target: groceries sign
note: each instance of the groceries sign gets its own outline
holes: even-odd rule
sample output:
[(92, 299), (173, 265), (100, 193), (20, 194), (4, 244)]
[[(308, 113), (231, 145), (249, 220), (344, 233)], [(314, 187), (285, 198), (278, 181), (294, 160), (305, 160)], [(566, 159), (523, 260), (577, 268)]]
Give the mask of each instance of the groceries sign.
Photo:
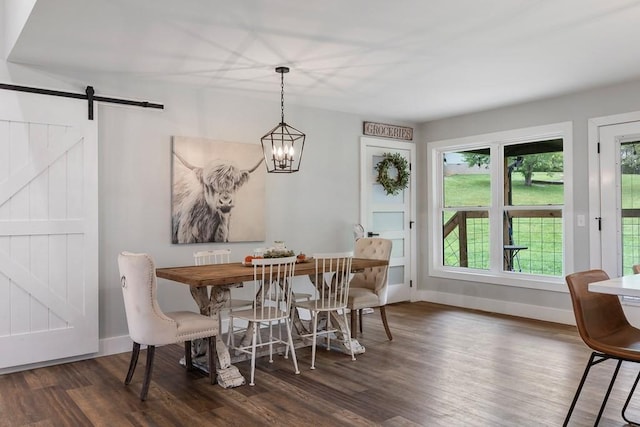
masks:
[(364, 135), (383, 137), (404, 140), (413, 140), (413, 128), (373, 122), (363, 122), (363, 131)]

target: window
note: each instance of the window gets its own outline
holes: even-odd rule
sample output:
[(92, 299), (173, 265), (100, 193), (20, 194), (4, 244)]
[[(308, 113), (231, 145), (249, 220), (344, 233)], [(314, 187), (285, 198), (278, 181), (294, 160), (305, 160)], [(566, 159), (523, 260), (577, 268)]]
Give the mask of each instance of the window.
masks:
[(512, 284), (514, 276), (523, 282), (563, 282), (564, 272), (569, 270), (567, 263), (572, 221), (566, 217), (571, 198), (571, 181), (570, 177), (571, 123), (552, 125), (430, 143), (429, 155), (431, 166), (430, 229), (433, 234), (430, 262), (430, 274), (445, 277), (463, 273), (466, 280), (487, 280), (487, 276), (495, 276), (495, 283)]
[(444, 165), (442, 176), (442, 196), (443, 202), (442, 217), (443, 265), (483, 269), (489, 269), (489, 209), (491, 202), (491, 177), (489, 169), (491, 155), (489, 148), (479, 148), (472, 150), (463, 150), (451, 151), (442, 153), (442, 158)]
[(632, 140), (620, 144), (620, 184), (621, 226), (622, 270), (624, 275), (633, 274), (633, 266), (639, 263), (640, 255), (640, 141)]

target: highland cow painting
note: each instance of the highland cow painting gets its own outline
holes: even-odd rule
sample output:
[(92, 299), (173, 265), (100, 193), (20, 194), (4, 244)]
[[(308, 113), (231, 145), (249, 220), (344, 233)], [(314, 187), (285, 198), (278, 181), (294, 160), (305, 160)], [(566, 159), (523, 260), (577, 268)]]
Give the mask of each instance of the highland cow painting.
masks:
[(264, 218), (266, 169), (263, 164), (263, 156), (260, 145), (253, 144), (222, 142), (199, 138), (181, 137), (173, 137), (171, 154), (172, 162), (172, 243), (177, 244), (220, 242), (265, 241), (265, 222)]

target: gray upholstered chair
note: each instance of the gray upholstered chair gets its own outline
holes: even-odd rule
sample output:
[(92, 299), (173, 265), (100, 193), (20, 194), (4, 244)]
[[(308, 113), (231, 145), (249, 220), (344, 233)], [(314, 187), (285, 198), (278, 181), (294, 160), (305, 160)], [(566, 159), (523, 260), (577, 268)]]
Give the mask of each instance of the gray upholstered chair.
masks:
[(163, 313), (157, 301), (157, 284), (154, 262), (149, 255), (124, 252), (118, 255), (118, 262), (125, 308), (130, 337), (133, 341), (133, 348), (128, 372), (124, 384), (130, 384), (136, 367), (141, 345), (147, 345), (147, 359), (144, 379), (140, 395), (140, 400), (146, 400), (152, 374), (155, 346), (185, 342), (185, 359), (187, 369), (192, 369), (191, 341), (195, 339), (207, 338), (209, 343), (208, 354), (210, 380), (211, 384), (215, 383), (216, 374), (215, 363), (215, 337), (218, 332), (218, 319), (187, 311)]
[[(393, 340), (387, 321), (385, 307), (387, 300), (388, 279), (387, 275), (388, 266), (368, 268), (361, 272), (357, 272), (351, 279), (347, 306), (351, 311), (351, 337), (356, 338), (356, 321), (359, 325), (360, 330), (362, 334), (362, 309), (369, 308), (379, 308), (384, 328), (388, 339)], [(391, 240), (380, 238), (361, 238), (356, 241), (354, 257), (361, 258), (389, 260), (391, 255), (392, 245)]]

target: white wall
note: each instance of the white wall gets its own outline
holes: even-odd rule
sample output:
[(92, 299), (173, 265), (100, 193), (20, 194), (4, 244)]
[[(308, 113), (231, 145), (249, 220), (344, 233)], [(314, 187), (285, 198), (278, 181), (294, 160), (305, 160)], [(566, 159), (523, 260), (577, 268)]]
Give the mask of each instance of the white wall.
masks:
[[(4, 33), (5, 37), (3, 45), (5, 52), (9, 52), (13, 47), (37, 0), (4, 0), (6, 11), (6, 16), (12, 17), (4, 22), (5, 29)], [(2, 4), (0, 4), (1, 9)]]
[[(165, 110), (159, 110), (101, 104), (96, 108), (99, 128), (99, 198), (100, 266), (99, 281), (100, 337), (103, 341), (128, 335), (116, 259), (118, 252), (125, 250), (151, 253), (159, 267), (191, 264), (193, 250), (217, 245), (171, 245), (170, 191), (171, 139), (173, 135), (202, 137), (216, 140), (258, 144), (262, 136), (280, 121), (280, 99), (276, 80), (273, 98), (268, 101), (253, 99), (246, 94), (221, 93), (201, 88), (172, 86), (120, 79), (108, 80), (96, 76), (64, 77), (5, 62), (6, 52), (2, 52), (0, 64), (0, 82), (83, 93), (87, 85), (94, 86), (97, 95), (152, 101), (164, 104)], [(267, 212), (255, 214), (266, 216), (266, 242), (229, 244), (235, 260), (240, 260), (255, 247), (271, 246), (274, 240), (284, 240), (289, 248), (303, 252), (348, 250), (352, 248), (352, 224), (359, 222), (359, 143), (363, 121), (393, 122), (386, 117), (367, 117), (285, 104), (285, 120), (307, 134), (300, 173), (289, 175), (267, 175)], [(159, 280), (159, 302), (165, 310), (196, 309), (187, 287), (167, 281)], [(3, 8), (0, 0), (0, 22), (3, 22)], [(0, 33), (0, 50), (6, 45)], [(415, 124), (394, 122), (400, 125), (415, 126)]]
[[(569, 121), (573, 121), (573, 195), (574, 211), (570, 215), (584, 214), (589, 219), (588, 168), (588, 132), (587, 123), (590, 118), (640, 110), (640, 82), (631, 82), (599, 89), (488, 111), (424, 123), (420, 127), (423, 144), (418, 147), (419, 163), (426, 164), (427, 149), (430, 141), (462, 137), (512, 129)], [(429, 277), (425, 261), (418, 270), (419, 284), (422, 296), (427, 299), (512, 314), (526, 315), (531, 317), (572, 323), (573, 319), (568, 294), (458, 281)], [(589, 269), (589, 239), (599, 236), (589, 236), (589, 227), (575, 227), (573, 243), (575, 271)], [(424, 242), (431, 241), (426, 226), (426, 198), (419, 197), (420, 224), (418, 240)], [(419, 259), (427, 260), (429, 245), (420, 245)], [(419, 173), (421, 183), (429, 179), (423, 168)]]
[[(134, 96), (164, 103), (165, 111), (103, 105), (99, 107), (100, 179), (100, 333), (101, 338), (117, 336), (127, 332), (116, 263), (116, 254), (123, 250), (149, 252), (153, 255), (159, 267), (191, 264), (193, 249), (217, 245), (171, 245), (170, 222), (170, 143), (172, 135), (197, 136), (220, 140), (258, 144), (261, 136), (279, 122), (279, 97), (275, 95), (272, 102), (259, 101), (238, 95), (216, 93), (199, 89), (162, 86), (136, 87), (120, 84), (114, 91), (121, 96)], [(234, 259), (239, 261), (255, 247), (272, 245), (273, 240), (284, 240), (289, 248), (307, 253), (318, 251), (348, 250), (352, 248), (352, 224), (359, 222), (359, 139), (364, 118), (353, 115), (299, 107), (285, 104), (285, 120), (307, 134), (301, 171), (291, 175), (267, 175), (266, 242), (230, 244)], [(166, 310), (196, 308), (185, 286), (160, 280), (161, 304)]]

